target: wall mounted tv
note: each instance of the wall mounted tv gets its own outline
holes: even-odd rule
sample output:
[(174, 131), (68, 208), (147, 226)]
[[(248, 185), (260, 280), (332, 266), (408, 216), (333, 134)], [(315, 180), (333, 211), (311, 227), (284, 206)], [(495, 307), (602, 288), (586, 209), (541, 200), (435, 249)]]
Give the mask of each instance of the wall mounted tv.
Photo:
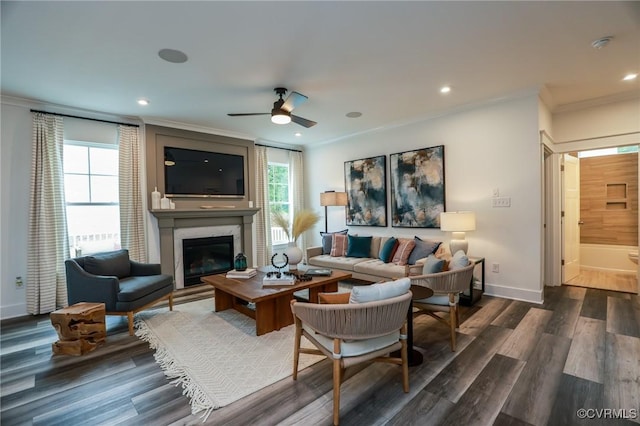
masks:
[(240, 155), (228, 154), (180, 148), (164, 146), (165, 193), (169, 197), (243, 197), (245, 193), (244, 176), (244, 157)]

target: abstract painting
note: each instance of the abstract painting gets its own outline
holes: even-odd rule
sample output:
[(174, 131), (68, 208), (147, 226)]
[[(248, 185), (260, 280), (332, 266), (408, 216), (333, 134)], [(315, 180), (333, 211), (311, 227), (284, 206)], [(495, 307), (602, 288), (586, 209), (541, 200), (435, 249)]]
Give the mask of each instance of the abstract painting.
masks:
[(378, 226), (387, 227), (386, 208), (386, 156), (378, 156), (364, 159), (345, 162), (345, 186), (348, 200), (346, 225)]
[(398, 153), (390, 155), (391, 204), (392, 227), (423, 228), (440, 228), (440, 213), (445, 211), (444, 145)]

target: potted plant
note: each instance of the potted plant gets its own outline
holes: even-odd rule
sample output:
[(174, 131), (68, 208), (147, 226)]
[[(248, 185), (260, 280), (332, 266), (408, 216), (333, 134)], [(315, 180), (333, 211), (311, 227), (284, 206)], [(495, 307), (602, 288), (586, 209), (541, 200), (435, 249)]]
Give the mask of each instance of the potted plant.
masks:
[(294, 213), (293, 223), (291, 224), (288, 217), (282, 211), (276, 211), (272, 213), (272, 222), (277, 226), (282, 228), (289, 241), (288, 246), (285, 252), (288, 258), (290, 270), (297, 270), (297, 266), (303, 258), (303, 252), (297, 245), (297, 240), (300, 235), (314, 226), (320, 220), (320, 216), (310, 210), (304, 209)]

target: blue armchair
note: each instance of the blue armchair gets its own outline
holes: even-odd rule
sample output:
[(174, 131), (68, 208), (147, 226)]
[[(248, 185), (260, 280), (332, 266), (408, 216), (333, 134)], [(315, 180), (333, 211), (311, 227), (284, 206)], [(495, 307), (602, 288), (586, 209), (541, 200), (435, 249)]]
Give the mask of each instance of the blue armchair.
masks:
[(106, 303), (106, 315), (119, 315), (128, 317), (129, 334), (133, 336), (133, 319), (134, 314), (151, 306), (164, 299), (168, 299), (170, 311), (173, 309), (173, 279), (171, 275), (161, 274), (160, 264), (145, 264), (130, 260), (128, 250), (124, 250), (102, 253), (65, 260), (68, 298), (69, 305), (81, 302), (89, 302)]

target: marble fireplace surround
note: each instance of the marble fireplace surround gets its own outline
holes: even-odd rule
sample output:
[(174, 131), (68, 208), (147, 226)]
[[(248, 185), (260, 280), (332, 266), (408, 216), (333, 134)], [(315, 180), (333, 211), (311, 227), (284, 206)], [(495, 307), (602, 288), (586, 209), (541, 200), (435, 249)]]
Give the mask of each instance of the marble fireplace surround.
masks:
[[(190, 238), (221, 235), (234, 235), (234, 247), (238, 241), (247, 258), (248, 264), (253, 264), (252, 254), (253, 248), (253, 235), (252, 231), (253, 217), (260, 210), (256, 208), (239, 208), (222, 208), (189, 210), (183, 209), (161, 210), (153, 210), (149, 212), (157, 218), (160, 238), (160, 260), (162, 273), (174, 276), (176, 288), (183, 288), (183, 280), (179, 283), (176, 268), (177, 258), (175, 252), (176, 242), (176, 230), (180, 230), (178, 234), (178, 240), (186, 235)], [(195, 228), (190, 230), (184, 228)]]

